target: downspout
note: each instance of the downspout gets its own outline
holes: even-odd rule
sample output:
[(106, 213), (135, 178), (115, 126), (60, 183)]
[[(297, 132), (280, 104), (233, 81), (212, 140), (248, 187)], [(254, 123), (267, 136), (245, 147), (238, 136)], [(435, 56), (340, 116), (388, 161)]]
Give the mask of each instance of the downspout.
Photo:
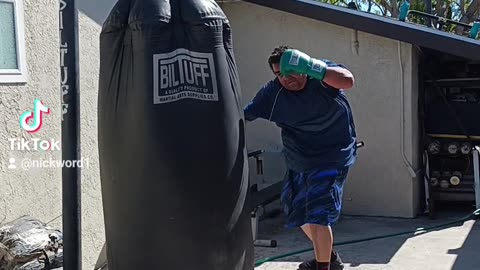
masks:
[[(78, 75), (79, 69), (78, 58), (78, 18), (77, 5), (75, 0), (60, 0), (59, 15), (60, 47), (60, 65), (62, 108), (61, 136), (62, 154), (62, 160), (77, 163), (80, 159), (79, 96), (79, 82)], [(71, 270), (82, 270), (81, 251), (81, 205), (80, 201), (81, 197), (80, 178), (81, 174), (79, 166), (62, 166), (62, 203), (63, 225), (64, 265), (64, 269)]]
[(404, 84), (404, 72), (402, 60), (401, 49), (401, 41), (398, 41), (398, 54), (400, 70), (400, 78), (401, 98), (400, 96), (401, 104), (401, 150), (404, 163), (406, 166), (412, 178), (416, 178), (417, 174), (421, 171), (421, 169), (415, 170), (412, 165), (405, 153), (405, 119), (404, 112), (405, 114), (404, 103), (405, 103), (404, 98), (405, 87)]
[[(358, 34), (358, 30), (354, 29), (353, 32), (352, 39), (352, 52), (353, 54), (358, 56), (359, 54), (359, 45)], [(358, 7), (356, 3), (352, 1), (353, 2), (348, 3), (348, 7), (349, 9), (358, 10)]]
[(358, 34), (358, 30), (353, 30), (352, 39), (352, 52), (353, 54), (358, 56), (359, 54), (359, 45)]

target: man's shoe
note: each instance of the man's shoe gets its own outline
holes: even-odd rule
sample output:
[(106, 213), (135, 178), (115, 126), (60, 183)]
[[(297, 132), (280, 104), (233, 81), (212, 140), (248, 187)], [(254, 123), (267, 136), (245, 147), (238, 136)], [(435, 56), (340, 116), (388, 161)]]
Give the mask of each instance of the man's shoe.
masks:
[(297, 270), (316, 270), (316, 260), (315, 258), (304, 262), (299, 265)]
[[(339, 255), (334, 251), (332, 251), (331, 258), (330, 266), (330, 270), (343, 270), (344, 266), (342, 261)], [(298, 266), (298, 270), (316, 270), (316, 258), (309, 260), (302, 263)]]
[(299, 265), (297, 270), (316, 270), (316, 260), (315, 258), (304, 262)]
[(344, 269), (344, 265), (340, 257), (336, 252), (332, 250), (331, 260), (330, 265), (330, 270), (342, 270)]

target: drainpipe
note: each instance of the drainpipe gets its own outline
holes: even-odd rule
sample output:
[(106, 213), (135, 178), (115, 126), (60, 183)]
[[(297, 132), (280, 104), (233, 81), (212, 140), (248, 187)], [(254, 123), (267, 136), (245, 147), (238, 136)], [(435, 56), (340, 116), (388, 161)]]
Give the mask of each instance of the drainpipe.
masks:
[[(79, 115), (79, 84), (78, 73), (79, 69), (78, 60), (78, 18), (77, 5), (75, 0), (60, 0), (59, 18), (60, 44), (60, 64), (62, 104), (61, 140), (62, 150), (62, 160), (69, 161), (80, 161), (80, 130), (79, 126), (80, 122)], [(81, 270), (81, 229), (80, 176), (80, 166), (62, 167), (62, 205), (63, 221), (64, 269), (69, 270)]]

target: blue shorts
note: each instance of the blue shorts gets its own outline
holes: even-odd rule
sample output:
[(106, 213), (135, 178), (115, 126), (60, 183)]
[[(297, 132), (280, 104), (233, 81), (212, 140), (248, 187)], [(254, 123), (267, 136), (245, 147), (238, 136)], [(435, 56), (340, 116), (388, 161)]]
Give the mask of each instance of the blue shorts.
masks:
[(287, 171), (282, 190), (281, 199), (284, 211), (287, 216), (287, 228), (299, 227), (305, 224), (315, 224), (327, 226), (333, 225), (338, 221), (342, 206), (343, 187), (346, 180), (349, 168), (338, 169), (316, 169), (301, 173), (290, 170)]

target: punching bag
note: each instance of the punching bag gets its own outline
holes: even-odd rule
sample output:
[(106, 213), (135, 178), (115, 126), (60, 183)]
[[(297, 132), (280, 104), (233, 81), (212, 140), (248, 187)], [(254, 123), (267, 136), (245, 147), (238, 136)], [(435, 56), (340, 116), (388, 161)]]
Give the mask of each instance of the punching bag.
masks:
[(147, 269), (152, 270), (250, 270), (254, 269), (252, 232), (248, 204), (248, 165), (246, 155), (243, 113), (240, 101), (240, 87), (232, 45), (232, 34), (228, 19), (214, 0), (119, 0), (104, 23), (100, 38), (100, 74), (98, 104), (99, 155), (108, 265), (109, 270)]

